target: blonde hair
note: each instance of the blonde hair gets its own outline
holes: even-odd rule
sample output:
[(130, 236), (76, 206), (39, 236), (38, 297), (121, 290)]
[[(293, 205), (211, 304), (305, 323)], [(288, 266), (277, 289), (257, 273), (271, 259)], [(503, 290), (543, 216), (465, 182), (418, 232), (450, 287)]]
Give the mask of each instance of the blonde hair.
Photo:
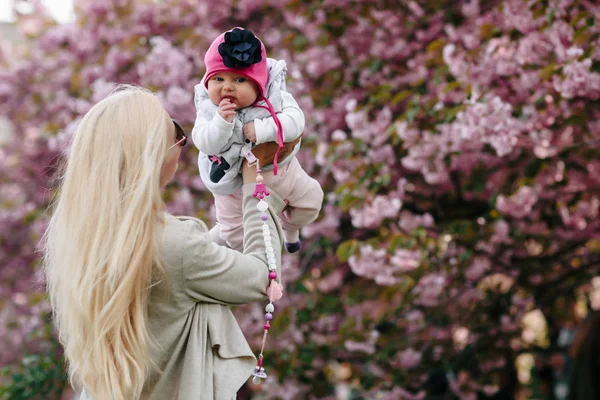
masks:
[(161, 167), (167, 151), (167, 114), (155, 95), (138, 87), (123, 86), (91, 108), (81, 121), (74, 136), (51, 219), (41, 245), (48, 291), (60, 340), (64, 346), (71, 383), (76, 387), (83, 386), (94, 399), (131, 399), (140, 397), (145, 381), (158, 370), (152, 356), (155, 343), (149, 331), (147, 312), (148, 297), (154, 268), (162, 269), (158, 244), (163, 220), (163, 206), (159, 185)]

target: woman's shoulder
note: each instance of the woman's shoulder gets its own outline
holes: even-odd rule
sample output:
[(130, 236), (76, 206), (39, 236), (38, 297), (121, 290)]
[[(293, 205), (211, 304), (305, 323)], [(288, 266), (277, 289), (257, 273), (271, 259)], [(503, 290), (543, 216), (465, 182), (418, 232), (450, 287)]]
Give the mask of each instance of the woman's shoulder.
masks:
[(203, 242), (209, 240), (209, 234), (207, 226), (203, 221), (195, 217), (167, 215), (163, 237), (163, 249), (165, 255), (169, 261), (181, 260), (181, 253), (186, 251), (191, 242), (197, 243), (198, 241)]
[(202, 231), (207, 232), (209, 230), (205, 222), (195, 217), (187, 216), (179, 216), (167, 215), (167, 224), (171, 224), (185, 226), (194, 226), (198, 225), (198, 226)]

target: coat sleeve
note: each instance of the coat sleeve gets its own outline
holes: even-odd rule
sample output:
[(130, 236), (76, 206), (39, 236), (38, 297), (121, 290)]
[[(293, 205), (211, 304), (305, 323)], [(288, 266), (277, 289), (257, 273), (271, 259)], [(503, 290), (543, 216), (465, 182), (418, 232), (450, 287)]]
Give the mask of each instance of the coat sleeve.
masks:
[(204, 116), (202, 111), (198, 109), (192, 133), (193, 142), (200, 151), (207, 155), (220, 154), (224, 152), (233, 133), (234, 123), (230, 123), (225, 120), (216, 112), (212, 118), (208, 119)]
[(199, 150), (205, 154), (209, 155), (222, 153), (226, 150), (226, 146), (233, 133), (234, 123), (229, 123), (220, 116), (217, 111), (210, 113), (215, 108), (208, 96), (208, 94), (202, 83), (195, 86), (194, 91), (194, 102), (196, 110), (196, 117), (192, 133), (192, 138), (194, 143)]
[[(195, 301), (225, 304), (242, 304), (265, 299), (269, 273), (265, 249), (260, 212), (256, 207), (258, 200), (252, 196), (255, 184), (246, 184), (243, 188), (243, 207), (244, 249), (242, 253), (217, 244), (212, 241), (209, 233), (205, 231), (197, 224), (192, 225), (186, 239), (183, 251), (182, 273), (183, 285), (187, 295)], [(271, 233), (271, 240), (276, 259), (278, 280), (281, 276), (281, 229), (278, 217), (285, 204), (276, 194), (272, 193), (265, 199), (269, 205), (267, 223)]]
[[(282, 125), (284, 142), (290, 142), (299, 137), (303, 133), (305, 125), (305, 117), (297, 102), (289, 92), (282, 91), (282, 110), (278, 117)], [(267, 142), (277, 141), (277, 127), (273, 118), (269, 117), (267, 118), (254, 120), (254, 125), (256, 133), (256, 145)]]

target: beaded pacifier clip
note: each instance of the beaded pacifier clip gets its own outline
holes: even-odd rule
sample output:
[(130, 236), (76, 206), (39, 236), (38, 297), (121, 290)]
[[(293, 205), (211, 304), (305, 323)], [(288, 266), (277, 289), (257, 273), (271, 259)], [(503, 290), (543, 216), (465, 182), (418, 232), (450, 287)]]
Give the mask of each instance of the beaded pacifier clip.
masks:
[(269, 272), (269, 283), (267, 289), (267, 294), (269, 298), (269, 303), (265, 308), (265, 319), (264, 330), (261, 349), (253, 375), (253, 383), (257, 384), (261, 383), (261, 379), (266, 379), (267, 375), (263, 366), (263, 353), (268, 332), (270, 328), (270, 322), (273, 318), (273, 313), (275, 309), (273, 303), (281, 298), (283, 294), (283, 287), (277, 280), (277, 263), (271, 239), (271, 233), (267, 223), (268, 217), (267, 213), (268, 203), (263, 199), (270, 195), (264, 182), (257, 160), (250, 151), (245, 156), (250, 166), (256, 164), (257, 171), (256, 186), (253, 194), (259, 201), (256, 208), (261, 212), (262, 229)]

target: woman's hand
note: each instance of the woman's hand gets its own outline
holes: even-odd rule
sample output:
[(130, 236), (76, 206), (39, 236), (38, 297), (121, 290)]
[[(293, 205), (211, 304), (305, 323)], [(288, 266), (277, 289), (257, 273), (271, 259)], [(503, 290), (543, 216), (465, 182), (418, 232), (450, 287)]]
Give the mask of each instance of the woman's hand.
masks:
[(255, 143), (257, 139), (254, 125), (254, 121), (250, 121), (252, 122), (246, 123), (243, 127), (243, 132), (246, 138), (251, 142)]
[(256, 165), (250, 166), (249, 167), (247, 160), (243, 160), (242, 172), (243, 182), (244, 184), (249, 183), (255, 183), (256, 181), (257, 174), (256, 169)]
[[(274, 156), (278, 149), (278, 142), (266, 142), (258, 145), (253, 148), (252, 152), (259, 161), (259, 166), (265, 166), (273, 164), (274, 160)], [(296, 145), (300, 141), (300, 137), (291, 142), (285, 143), (281, 149), (278, 157), (278, 161), (281, 162), (292, 153)]]

